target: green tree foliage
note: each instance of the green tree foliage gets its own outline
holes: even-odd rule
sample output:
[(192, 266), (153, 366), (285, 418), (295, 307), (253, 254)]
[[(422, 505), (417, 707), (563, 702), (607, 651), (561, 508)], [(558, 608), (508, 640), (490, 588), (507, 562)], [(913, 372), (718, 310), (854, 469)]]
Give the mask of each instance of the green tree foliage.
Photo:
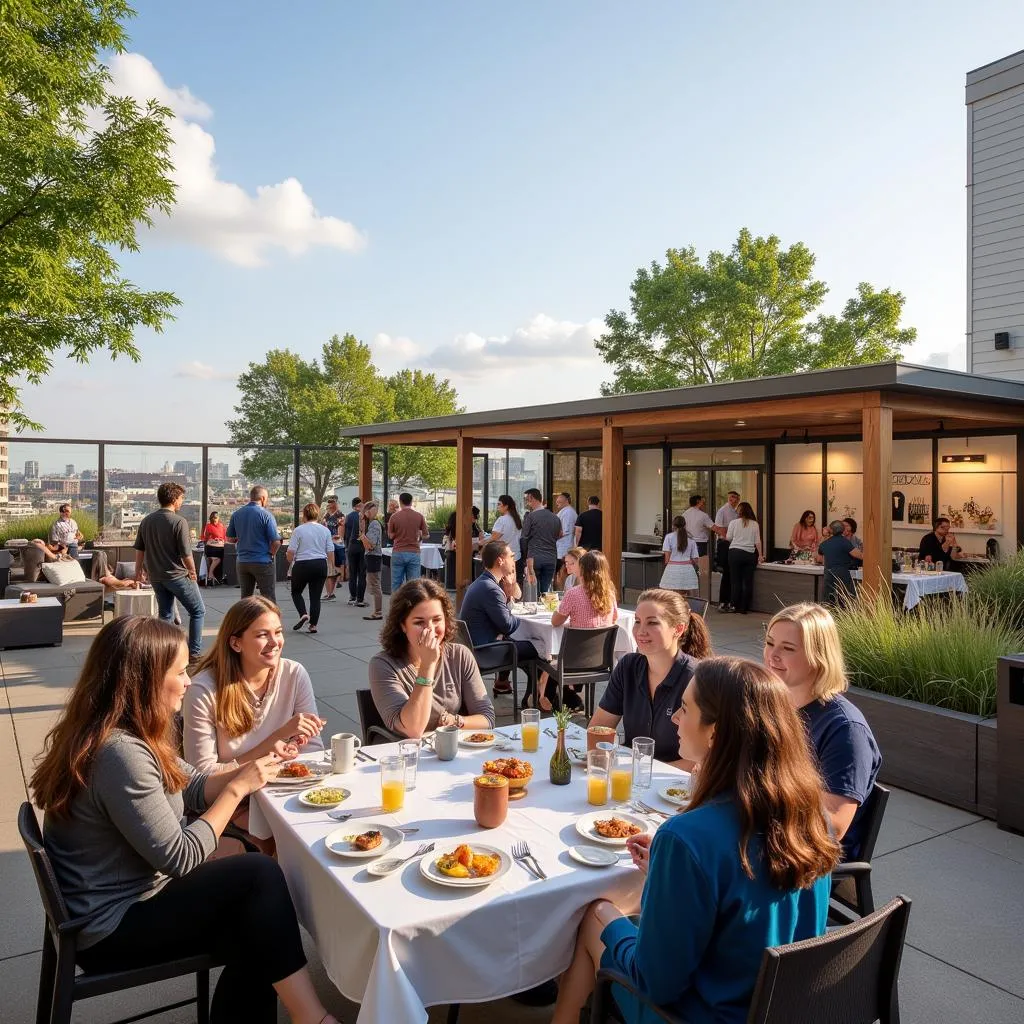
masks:
[[(388, 377), (388, 386), (394, 397), (393, 419), (401, 421), (458, 414), (464, 411), (458, 400), (458, 395), (447, 379), (439, 379), (433, 374), (415, 370), (402, 370)], [(419, 479), (427, 489), (439, 490), (454, 487), (456, 472), (456, 454), (450, 447), (429, 447), (397, 446), (389, 449), (389, 478), (393, 489), (400, 490), (413, 479)]]
[(174, 186), (169, 177), (169, 110), (154, 101), (141, 110), (131, 99), (108, 96), (109, 73), (97, 56), (102, 51), (122, 52), (126, 38), (121, 22), (134, 14), (123, 0), (5, 0), (0, 17), (0, 407), (17, 427), (33, 427), (19, 405), (23, 382), (38, 383), (52, 368), (53, 358), (62, 350), (83, 364), (97, 349), (139, 360), (132, 334), (138, 326), (159, 330), (178, 300), (167, 291), (142, 292), (122, 276), (115, 256), (118, 251), (138, 251), (137, 226), (151, 224), (153, 212), (169, 213), (174, 201)]
[(761, 377), (810, 369), (859, 364), (899, 358), (901, 348), (915, 338), (916, 330), (898, 326), (904, 303), (903, 295), (888, 289), (877, 291), (864, 282), (839, 316), (822, 316), (809, 320), (827, 295), (827, 285), (814, 277), (815, 256), (801, 242), (784, 249), (778, 237), (754, 237), (744, 227), (729, 253), (711, 252), (702, 263), (693, 247), (668, 250), (664, 265), (655, 262), (638, 271), (631, 287), (630, 312), (611, 310), (606, 318), (607, 332), (595, 342), (598, 350), (614, 371), (613, 380), (602, 385), (603, 395)]

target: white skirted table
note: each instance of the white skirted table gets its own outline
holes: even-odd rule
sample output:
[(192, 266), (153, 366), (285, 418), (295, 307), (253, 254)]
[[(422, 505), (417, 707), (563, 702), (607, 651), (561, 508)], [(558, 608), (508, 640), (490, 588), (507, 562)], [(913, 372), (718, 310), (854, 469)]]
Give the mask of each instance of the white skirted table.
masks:
[[(903, 605), (907, 611), (917, 606), (925, 595), (938, 593), (967, 593), (968, 587), (962, 574), (957, 572), (933, 572), (915, 573), (893, 572), (892, 583), (904, 586), (905, 590)], [(862, 570), (856, 570), (851, 574), (854, 579), (861, 580), (863, 576)]]
[(114, 618), (133, 615), (148, 616), (155, 616), (157, 612), (155, 593), (150, 587), (140, 589), (122, 589), (114, 592)]
[[(520, 616), (520, 623), (512, 637), (517, 640), (527, 640), (533, 643), (542, 657), (547, 659), (558, 654), (566, 626), (556, 627), (552, 625), (552, 613), (542, 609), (535, 614)], [(632, 632), (634, 613), (620, 608), (617, 624), (619, 629), (616, 639), (615, 654), (616, 660), (625, 654), (637, 651)], [(519, 615), (514, 608), (513, 613)]]
[[(421, 544), (420, 554), (421, 568), (431, 570), (441, 570), (444, 566), (444, 557), (439, 544), (425, 542)], [(390, 560), (393, 554), (393, 547), (386, 547), (381, 550), (384, 558)]]

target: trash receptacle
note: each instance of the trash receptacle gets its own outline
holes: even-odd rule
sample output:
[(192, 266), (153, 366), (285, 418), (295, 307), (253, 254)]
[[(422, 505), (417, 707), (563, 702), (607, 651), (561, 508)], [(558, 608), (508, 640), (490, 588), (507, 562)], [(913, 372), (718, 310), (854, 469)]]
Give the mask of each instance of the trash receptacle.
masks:
[(997, 683), (997, 823), (1000, 828), (1024, 834), (1024, 653), (1000, 658), (998, 662)]

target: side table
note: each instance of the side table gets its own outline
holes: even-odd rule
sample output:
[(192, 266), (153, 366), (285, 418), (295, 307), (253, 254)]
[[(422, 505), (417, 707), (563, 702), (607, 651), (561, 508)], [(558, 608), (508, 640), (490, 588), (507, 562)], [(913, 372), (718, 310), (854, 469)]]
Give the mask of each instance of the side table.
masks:
[(64, 610), (61, 601), (54, 597), (40, 597), (36, 603), (23, 604), (17, 599), (0, 599), (0, 649), (53, 645), (59, 647), (62, 643), (62, 635)]
[(126, 589), (114, 591), (114, 618), (133, 615), (152, 616), (157, 615), (157, 609), (154, 591), (150, 588), (138, 589)]

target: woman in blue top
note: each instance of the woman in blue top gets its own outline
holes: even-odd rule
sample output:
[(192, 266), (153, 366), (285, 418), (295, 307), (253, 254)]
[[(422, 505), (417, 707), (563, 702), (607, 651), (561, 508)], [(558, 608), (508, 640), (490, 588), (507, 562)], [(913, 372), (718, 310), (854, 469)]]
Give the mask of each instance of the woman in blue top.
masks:
[[(580, 929), (573, 961), (561, 980), (553, 1024), (573, 1024), (592, 989), (598, 965), (623, 972), (648, 999), (691, 1024), (745, 1023), (764, 948), (824, 934), (829, 900), (829, 875), (839, 858), (839, 846), (829, 833), (822, 807), (822, 788), (799, 720), (779, 679), (761, 665), (733, 657), (700, 661), (675, 716), (681, 757), (698, 762), (690, 807), (662, 824), (653, 838), (641, 837), (628, 843), (635, 863), (647, 876), (637, 925), (610, 902), (599, 900), (588, 908)], [(615, 997), (629, 1024), (645, 1020), (638, 1001), (618, 988)]]

